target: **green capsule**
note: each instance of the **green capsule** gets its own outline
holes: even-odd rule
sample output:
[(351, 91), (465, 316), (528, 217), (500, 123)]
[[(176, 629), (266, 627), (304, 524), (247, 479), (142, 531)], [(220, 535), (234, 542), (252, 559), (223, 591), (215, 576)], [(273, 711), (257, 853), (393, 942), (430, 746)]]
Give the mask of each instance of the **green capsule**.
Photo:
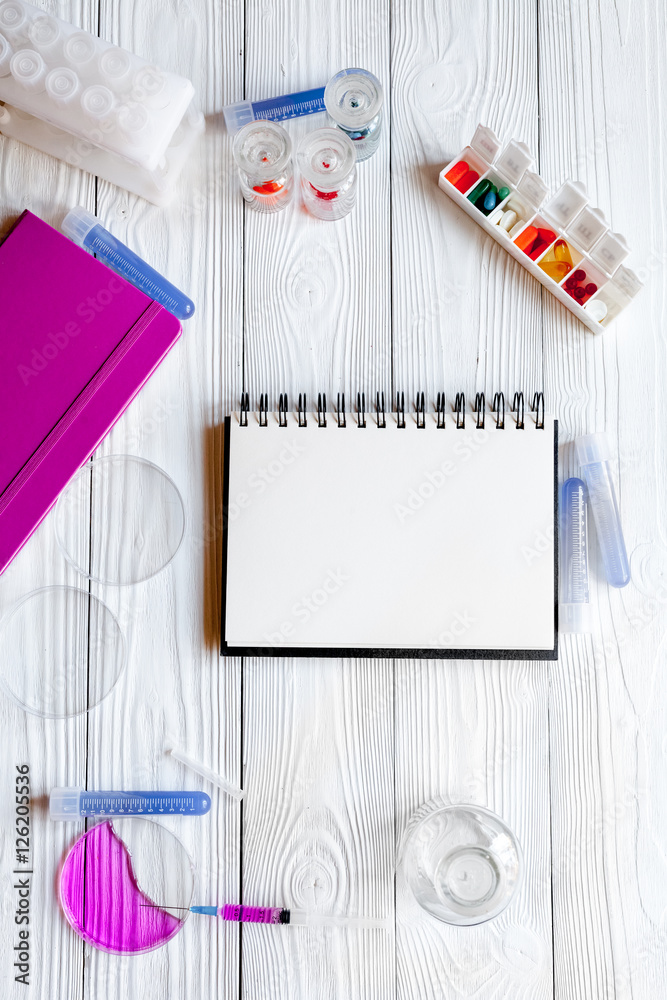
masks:
[(492, 185), (490, 179), (481, 180), (468, 196), (468, 200), (474, 203), (490, 189)]
[(510, 193), (510, 189), (506, 186), (502, 186), (498, 191), (498, 197), (499, 201), (501, 201), (508, 197)]

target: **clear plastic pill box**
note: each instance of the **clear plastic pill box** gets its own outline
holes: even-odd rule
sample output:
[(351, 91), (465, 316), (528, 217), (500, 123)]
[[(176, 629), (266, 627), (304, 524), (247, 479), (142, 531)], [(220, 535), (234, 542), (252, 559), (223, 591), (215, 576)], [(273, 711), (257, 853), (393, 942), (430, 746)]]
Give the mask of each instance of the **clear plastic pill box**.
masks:
[(611, 231), (601, 211), (590, 206), (584, 185), (569, 180), (547, 201), (547, 185), (530, 168), (535, 160), (525, 144), (511, 140), (503, 150), (492, 129), (479, 125), (469, 146), (443, 168), (439, 176), (439, 187), (533, 275), (594, 333), (601, 333), (629, 303), (643, 285), (636, 274), (622, 264), (630, 251), (623, 237)]
[(0, 5), (0, 102), (0, 131), (50, 153), (160, 204), (168, 202), (178, 173), (196, 136), (203, 131), (203, 117), (193, 107), (194, 88), (191, 82), (61, 20), (21, 0), (1, 0)]

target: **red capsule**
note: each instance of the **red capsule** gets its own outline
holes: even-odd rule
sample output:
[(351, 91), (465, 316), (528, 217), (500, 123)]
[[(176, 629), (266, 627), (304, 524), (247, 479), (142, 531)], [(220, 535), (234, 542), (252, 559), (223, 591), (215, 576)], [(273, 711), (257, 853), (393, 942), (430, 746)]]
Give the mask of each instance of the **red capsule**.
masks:
[(470, 168), (467, 162), (463, 160), (461, 160), (452, 167), (450, 169), (445, 175), (445, 179), (454, 185), (463, 178)]
[(580, 268), (572, 274), (572, 279), (578, 282), (582, 281), (586, 278), (586, 274), (584, 270)]
[(588, 296), (592, 296), (597, 290), (597, 285), (591, 282), (585, 286), (585, 291)]
[(454, 186), (462, 193), (466, 192), (479, 180), (479, 174), (476, 170), (469, 169), (463, 176)]

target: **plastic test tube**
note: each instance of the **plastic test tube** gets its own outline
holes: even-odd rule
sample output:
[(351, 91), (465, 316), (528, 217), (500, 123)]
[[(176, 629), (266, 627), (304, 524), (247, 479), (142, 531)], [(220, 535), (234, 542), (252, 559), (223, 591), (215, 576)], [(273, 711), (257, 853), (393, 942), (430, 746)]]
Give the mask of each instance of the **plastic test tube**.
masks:
[(62, 231), (78, 245), (95, 254), (106, 264), (181, 320), (189, 319), (193, 314), (195, 309), (192, 301), (137, 255), (105, 229), (94, 215), (80, 205), (68, 212), (62, 224)]
[(208, 814), (211, 804), (210, 796), (201, 791), (171, 791), (163, 792), (141, 791), (88, 791), (78, 787), (70, 788), (53, 788), (50, 794), (49, 805), (50, 815), (53, 820), (76, 820), (91, 816), (174, 815), (187, 815), (198, 816)]
[(560, 523), (561, 569), (561, 592), (559, 622), (560, 632), (585, 633), (591, 631), (591, 619), (589, 598), (586, 487), (582, 480), (575, 478), (569, 478), (562, 487)]
[(236, 132), (250, 122), (258, 120), (280, 121), (325, 111), (324, 97), (325, 87), (304, 91), (255, 102), (245, 101), (223, 107), (223, 112), (227, 128), (230, 133)]
[(606, 434), (598, 433), (579, 437), (575, 443), (576, 455), (587, 490), (589, 501), (593, 515), (607, 580), (613, 586), (619, 588), (625, 587), (630, 582), (630, 571), (610, 466), (611, 451)]

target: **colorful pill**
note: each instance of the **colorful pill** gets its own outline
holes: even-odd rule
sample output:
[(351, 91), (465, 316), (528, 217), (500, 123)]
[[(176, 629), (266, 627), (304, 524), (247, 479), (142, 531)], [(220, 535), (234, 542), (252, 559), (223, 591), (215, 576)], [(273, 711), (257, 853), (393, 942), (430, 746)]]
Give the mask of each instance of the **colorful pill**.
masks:
[(515, 245), (526, 253), (528, 253), (538, 236), (538, 231), (536, 227), (532, 226), (528, 226), (517, 238), (515, 241)]
[(445, 174), (445, 178), (455, 186), (470, 170), (468, 163), (462, 160), (457, 163)]
[(483, 205), (483, 209), (487, 214), (491, 212), (496, 206), (498, 200), (498, 196), (497, 191), (491, 190), (484, 196)]
[(556, 237), (556, 233), (548, 229), (540, 228), (539, 227), (538, 232), (541, 241), (545, 242), (547, 245), (551, 244)]
[(571, 265), (564, 261), (550, 261), (544, 260), (539, 265), (541, 269), (545, 271), (554, 281), (559, 282), (568, 274), (571, 269)]
[(597, 290), (597, 285), (591, 282), (585, 286), (585, 291), (588, 296), (592, 296)]
[(465, 193), (472, 185), (476, 183), (479, 178), (479, 173), (476, 171), (471, 169), (454, 185), (461, 193)]
[(554, 245), (553, 251), (555, 259), (559, 261), (566, 261), (571, 267), (573, 264), (569, 247), (565, 240), (557, 239)]
[(491, 187), (491, 182), (488, 178), (481, 181), (468, 196), (468, 200), (474, 203), (486, 193)]
[(574, 298), (580, 301), (586, 297), (586, 293), (584, 288), (580, 285), (576, 285), (572, 290), (572, 294)]
[(577, 282), (581, 282), (586, 278), (586, 274), (583, 269), (579, 268), (573, 273), (572, 277), (573, 281)]
[(509, 233), (514, 228), (517, 223), (517, 213), (512, 210), (508, 210), (503, 213), (502, 218), (499, 224), (501, 228)]
[(509, 196), (510, 192), (509, 188), (503, 185), (498, 191), (498, 197), (499, 201), (502, 201)]
[(272, 194), (276, 193), (282, 189), (283, 185), (274, 181), (269, 181), (261, 185), (254, 186), (253, 190), (259, 193), (266, 194)]

